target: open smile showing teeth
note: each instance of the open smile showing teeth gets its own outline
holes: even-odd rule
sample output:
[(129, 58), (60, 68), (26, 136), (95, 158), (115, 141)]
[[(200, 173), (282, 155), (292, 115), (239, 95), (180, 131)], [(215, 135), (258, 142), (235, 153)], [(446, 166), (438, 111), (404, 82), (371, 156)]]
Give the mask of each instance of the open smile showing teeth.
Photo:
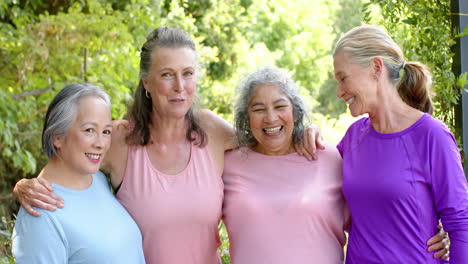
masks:
[(346, 100), (346, 102), (348, 105), (353, 103), (355, 99), (355, 97), (351, 97), (350, 99)]
[(262, 130), (268, 134), (271, 134), (279, 132), (283, 127), (284, 126), (277, 126), (279, 127), (269, 128), (265, 128)]
[(85, 155), (91, 159), (97, 160), (98, 159), (101, 157), (101, 154), (95, 154), (89, 153), (85, 153)]

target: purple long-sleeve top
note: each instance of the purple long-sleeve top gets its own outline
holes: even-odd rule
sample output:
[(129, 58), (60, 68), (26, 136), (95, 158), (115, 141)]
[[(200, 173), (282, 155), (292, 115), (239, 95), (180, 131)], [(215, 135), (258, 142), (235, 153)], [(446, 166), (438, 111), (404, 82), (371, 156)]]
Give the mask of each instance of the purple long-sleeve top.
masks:
[(355, 122), (348, 130), (338, 147), (343, 159), (343, 192), (351, 213), (351, 221), (346, 264), (377, 263), (443, 263), (432, 257), (432, 253), (427, 252), (426, 241), (437, 233), (437, 223), (440, 218), (444, 228), (449, 234), (451, 241), (450, 263), (468, 263), (468, 188), (455, 139), (443, 123), (425, 113), (418, 121), (408, 128), (397, 133), (383, 134), (374, 130), (368, 118), (363, 118)]

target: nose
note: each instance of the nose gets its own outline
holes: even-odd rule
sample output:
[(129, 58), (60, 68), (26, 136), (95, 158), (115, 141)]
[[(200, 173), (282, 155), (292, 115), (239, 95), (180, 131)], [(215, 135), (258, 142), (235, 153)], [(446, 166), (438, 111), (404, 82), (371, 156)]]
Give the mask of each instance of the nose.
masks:
[(340, 86), (338, 86), (336, 95), (338, 98), (342, 98), (343, 97), (345, 93), (344, 93), (343, 89), (340, 88)]
[(268, 110), (267, 109), (266, 114), (264, 118), (264, 121), (267, 123), (274, 123), (272, 122), (276, 121), (277, 117), (276, 113), (274, 111)]
[(105, 144), (105, 142), (104, 135), (100, 133), (99, 132), (95, 138), (94, 145), (95, 148), (100, 149), (104, 148)]
[(184, 80), (182, 76), (178, 75), (177, 75), (175, 79), (174, 90), (175, 91), (179, 93), (183, 91), (184, 89)]

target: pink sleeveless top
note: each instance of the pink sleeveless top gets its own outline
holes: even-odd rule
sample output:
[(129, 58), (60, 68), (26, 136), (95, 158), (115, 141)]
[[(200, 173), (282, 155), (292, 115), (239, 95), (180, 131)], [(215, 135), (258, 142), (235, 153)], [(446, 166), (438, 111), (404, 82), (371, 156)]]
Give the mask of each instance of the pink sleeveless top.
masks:
[(220, 244), (218, 226), (222, 214), (223, 186), (221, 175), (217, 171), (216, 167), (207, 147), (200, 148), (192, 144), (190, 160), (186, 168), (177, 175), (167, 175), (157, 170), (150, 161), (147, 152), (147, 148), (143, 146), (129, 146), (127, 165), (122, 184), (116, 196), (138, 224), (143, 236), (143, 246), (146, 263), (153, 264), (183, 264), (187, 263), (198, 264), (216, 264), (221, 263), (217, 248)]

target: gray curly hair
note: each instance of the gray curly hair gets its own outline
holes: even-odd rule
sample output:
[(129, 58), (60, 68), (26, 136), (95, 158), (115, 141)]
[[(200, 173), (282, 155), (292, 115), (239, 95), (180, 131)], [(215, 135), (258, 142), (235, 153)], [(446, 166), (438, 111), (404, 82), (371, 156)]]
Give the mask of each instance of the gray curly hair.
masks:
[(255, 89), (259, 86), (267, 84), (271, 84), (279, 88), (280, 91), (289, 98), (293, 106), (294, 126), (292, 136), (294, 144), (302, 144), (305, 127), (304, 127), (303, 121), (308, 118), (305, 105), (299, 94), (299, 92), (295, 83), (287, 72), (278, 68), (271, 66), (259, 68), (249, 75), (239, 83), (237, 94), (239, 95), (235, 105), (235, 111), (234, 124), (236, 131), (236, 137), (239, 146), (252, 146), (258, 143), (251, 131), (248, 112), (248, 106), (254, 94)]

